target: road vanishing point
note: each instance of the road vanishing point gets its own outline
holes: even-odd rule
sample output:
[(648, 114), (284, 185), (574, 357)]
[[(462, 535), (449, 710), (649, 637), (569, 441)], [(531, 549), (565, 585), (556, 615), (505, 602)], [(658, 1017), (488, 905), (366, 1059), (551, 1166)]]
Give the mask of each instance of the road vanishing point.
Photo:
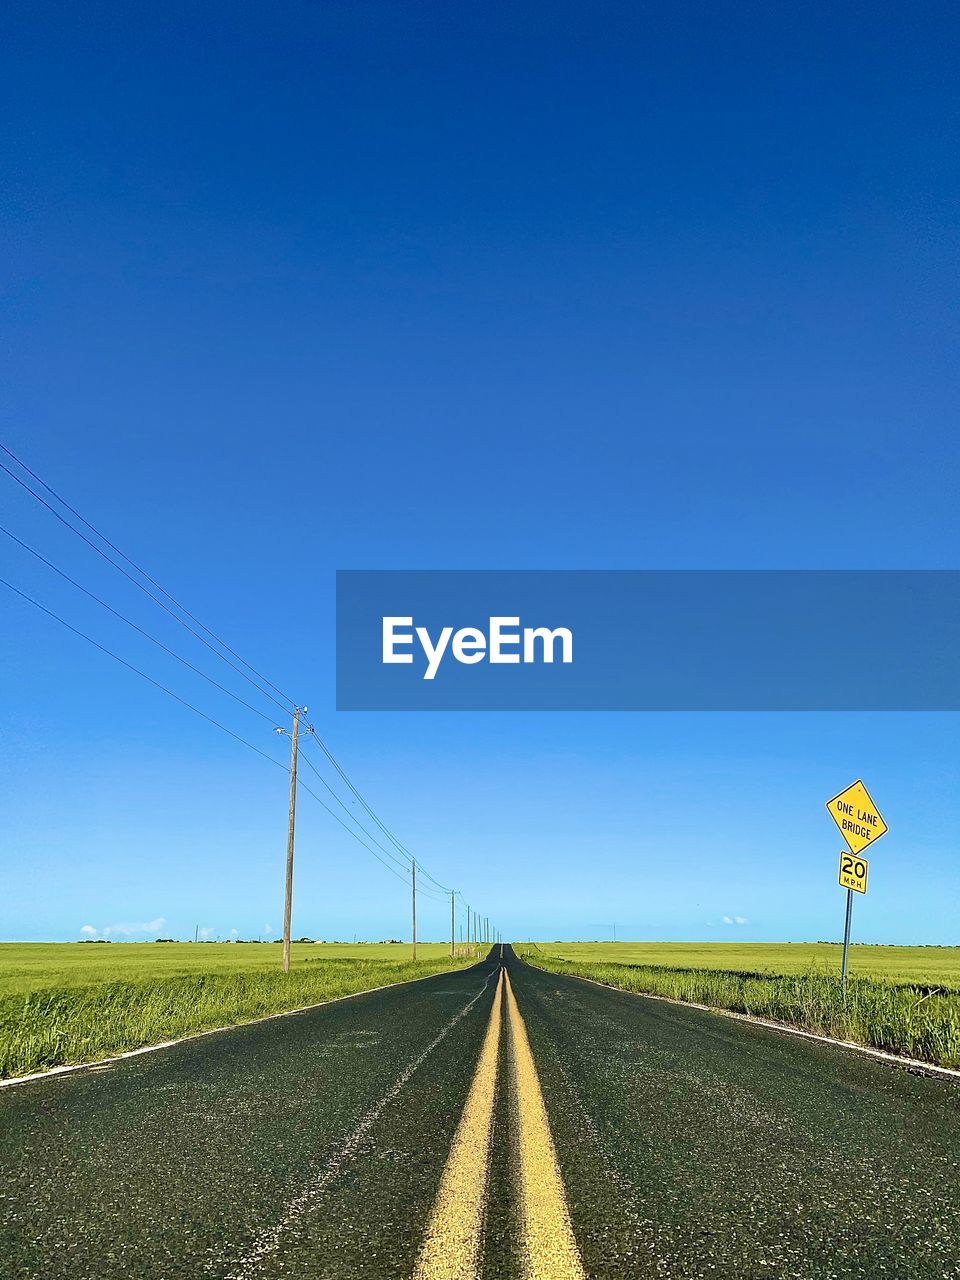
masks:
[(619, 992), (527, 966), (505, 945), (472, 967), (0, 1091), (0, 1274), (20, 1280), (210, 1277), (220, 1280), (386, 1280), (562, 1280), (663, 1277), (960, 1278), (960, 1082), (702, 1010)]

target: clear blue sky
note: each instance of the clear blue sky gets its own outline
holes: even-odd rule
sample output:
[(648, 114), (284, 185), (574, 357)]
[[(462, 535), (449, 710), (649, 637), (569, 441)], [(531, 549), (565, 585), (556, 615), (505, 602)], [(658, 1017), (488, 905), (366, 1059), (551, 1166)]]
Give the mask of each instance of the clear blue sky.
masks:
[[(3, 21), (5, 239), (3, 439), (270, 678), (300, 699), (371, 802), (412, 851), (514, 935), (673, 938), (817, 939), (838, 936), (844, 895), (834, 882), (838, 842), (823, 801), (861, 775), (890, 823), (854, 924), (862, 940), (960, 943), (958, 721), (949, 715), (339, 715), (334, 712), (333, 573), (345, 567), (958, 567), (956, 10), (949, 6), (722, 4), (349, 3), (10, 7)], [(74, 938), (84, 924), (120, 936), (279, 931), (287, 798), (283, 775), (7, 594), (1, 600), (0, 937)], [(319, 936), (407, 936), (406, 891), (307, 798), (301, 804), (295, 929)], [(281, 758), (271, 727), (200, 683), (3, 538), (0, 573)], [(0, 474), (2, 523), (202, 665), (204, 652)], [(869, 639), (883, 613), (836, 618)], [(443, 934), (443, 906), (425, 902), (425, 932)], [(756, 816), (760, 795), (782, 815), (773, 826)]]

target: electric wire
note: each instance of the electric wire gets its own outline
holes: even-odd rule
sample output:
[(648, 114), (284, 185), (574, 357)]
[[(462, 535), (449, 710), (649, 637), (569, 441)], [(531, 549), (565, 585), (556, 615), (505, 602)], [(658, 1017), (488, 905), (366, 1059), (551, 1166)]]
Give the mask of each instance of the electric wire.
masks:
[(0, 469), (4, 472), (29, 493), (59, 521), (126, 578), (138, 589), (167, 613), (218, 657), (255, 688), (264, 696), (268, 698), (286, 714), (292, 709), (293, 703), (289, 708), (284, 705), (215, 647), (132, 575), (65, 518), (41, 496), (4, 464), (0, 461)]
[(284, 764), (259, 748), (158, 681), (67, 621), (59, 615), (23, 591), (1, 577), (0, 584), (48, 616), (56, 620), (67, 629), (145, 680), (206, 721), (280, 768), (285, 769)]
[(272, 689), (292, 707), (295, 702), (234, 650), (219, 636), (197, 618), (141, 566), (128, 556), (4, 444), (0, 440), (0, 449), (35, 480), (67, 510), (148, 581), (189, 618), (199, 626), (223, 648)]
[[(248, 675), (217, 650), (202, 636), (65, 518), (28, 484), (0, 461), (0, 468), (71, 531), (217, 656), (288, 715), (294, 702), (266, 677), (233, 650), (134, 561), (112, 542), (4, 444), (0, 441), (0, 449), (108, 546), (160, 591), (188, 617), (204, 630), (245, 666), (290, 703), (290, 707), (285, 707)], [(411, 852), (380, 819), (322, 739), (316, 734), (315, 739), (335, 769), (377, 826), (402, 854), (412, 862), (416, 859)], [(146, 636), (211, 683), (252, 710), (257, 710), (158, 641), (83, 587), (4, 528), (5, 533), (85, 593)], [(427, 879), (444, 894), (450, 890), (435, 878), (429, 870), (417, 861), (418, 868)], [(257, 711), (265, 719), (272, 719)]]
[[(342, 819), (301, 780), (298, 773), (298, 785), (302, 785), (332, 817), (388, 869), (405, 883), (409, 882), (410, 866), (402, 862), (367, 830), (351, 812), (319, 771), (308, 754), (302, 750), (304, 743), (315, 739), (315, 734), (311, 732), (303, 734), (300, 740), (299, 760), (306, 763), (339, 806), (373, 844), (396, 865), (391, 865), (387, 863), (349, 827), (344, 823)], [(420, 886), (417, 893), (439, 901), (446, 901), (442, 897)], [(403, 871), (396, 871), (397, 866), (401, 867)]]
[[(125, 553), (4, 444), (0, 441), (0, 449), (89, 530), (167, 598), (170, 602), (266, 685), (289, 703), (288, 708), (230, 660), (132, 575), (78, 529), (20, 477), (1, 461), (0, 468), (66, 527), (240, 676), (288, 715), (294, 704), (293, 700), (196, 617), (132, 558)], [(0, 526), (1, 531), (85, 594), (212, 685), (269, 722), (273, 719), (228, 689), (94, 594), (8, 530)], [(450, 893), (380, 819), (319, 735), (313, 734), (315, 740), (348, 788), (386, 837), (411, 864), (415, 862), (422, 875), (444, 895)], [(253, 746), (169, 689), (91, 638), (10, 584), (0, 580), (5, 585), (79, 635), (195, 712), (246, 745)], [(312, 764), (307, 761), (330, 792), (371, 841), (376, 839), (350, 813)], [(379, 841), (375, 841), (378, 848), (393, 857)], [(432, 897), (426, 887), (421, 884), (421, 892)], [(281, 763), (261, 752), (276, 765)]]
[(389, 871), (406, 885), (408, 879), (388, 863), (371, 847), (349, 827), (340, 818), (298, 775), (297, 782), (298, 789), (302, 788), (350, 835), (365, 848)]
[(273, 724), (274, 718), (254, 706), (167, 646), (164, 642), (134, 622), (80, 583), (24, 541), (0, 524), (0, 532), (24, 549), (88, 597), (143, 636), (186, 667), (244, 707)]
[(402, 844), (389, 828), (384, 824), (346, 773), (321, 737), (314, 733), (314, 739), (342, 779), (378, 827), (403, 855), (412, 862), (416, 861), (418, 869), (442, 892), (449, 893), (450, 889), (435, 879), (408, 848)]
[[(64, 619), (60, 615), (5, 579), (0, 578), (0, 584), (43, 613), (57, 621), (68, 630), (120, 664), (207, 722), (285, 772), (289, 772), (287, 766), (194, 705), (171, 689)], [(393, 874), (406, 883), (406, 878), (387, 863), (351, 829), (338, 816), (313, 790), (298, 778), (298, 784), (352, 836)]]
[(321, 783), (349, 817), (380, 850), (390, 858), (407, 873), (409, 873), (409, 865), (400, 861), (392, 852), (381, 844), (359, 821), (322, 775), (307, 753), (302, 750), (304, 740), (308, 741), (314, 735), (305, 735), (300, 739), (301, 746), (300, 759), (304, 761), (317, 777)]
[[(322, 775), (308, 754), (302, 750), (304, 742), (316, 741), (316, 733), (310, 732), (302, 735), (300, 739), (301, 750), (299, 758), (306, 763), (343, 811), (378, 848), (398, 866), (402, 867), (405, 877), (409, 877), (413, 859), (410, 863), (402, 862), (369, 831), (350, 810), (336, 792)], [(446, 901), (447, 890), (439, 894), (419, 883), (418, 893), (438, 901)], [(416, 864), (418, 873), (422, 870), (419, 860)]]

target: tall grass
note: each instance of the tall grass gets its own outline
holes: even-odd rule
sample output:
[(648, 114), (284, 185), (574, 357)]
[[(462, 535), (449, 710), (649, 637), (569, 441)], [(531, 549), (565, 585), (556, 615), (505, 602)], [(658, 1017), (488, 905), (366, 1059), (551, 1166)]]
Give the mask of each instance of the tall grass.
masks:
[(543, 969), (585, 977), (616, 988), (745, 1013), (944, 1066), (960, 1067), (960, 992), (902, 984), (861, 977), (849, 978), (845, 1001), (837, 977), (816, 973), (779, 975), (567, 960), (530, 951), (523, 958)]
[(55, 1066), (91, 1061), (119, 1052), (196, 1032), (241, 1023), (260, 1017), (469, 965), (475, 961), (445, 956), (418, 961), (330, 960), (294, 968), (286, 975), (276, 967), (225, 972), (118, 980), (78, 986), (48, 987), (0, 997), (0, 1078), (27, 1074)]

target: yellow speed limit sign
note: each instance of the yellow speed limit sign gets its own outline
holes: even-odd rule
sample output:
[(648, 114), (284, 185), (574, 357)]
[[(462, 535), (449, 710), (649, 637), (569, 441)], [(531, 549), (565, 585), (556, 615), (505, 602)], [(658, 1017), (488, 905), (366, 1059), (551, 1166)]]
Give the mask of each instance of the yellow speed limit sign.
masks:
[(839, 884), (843, 887), (863, 894), (867, 893), (868, 863), (867, 859), (844, 850), (840, 855), (839, 870)]

